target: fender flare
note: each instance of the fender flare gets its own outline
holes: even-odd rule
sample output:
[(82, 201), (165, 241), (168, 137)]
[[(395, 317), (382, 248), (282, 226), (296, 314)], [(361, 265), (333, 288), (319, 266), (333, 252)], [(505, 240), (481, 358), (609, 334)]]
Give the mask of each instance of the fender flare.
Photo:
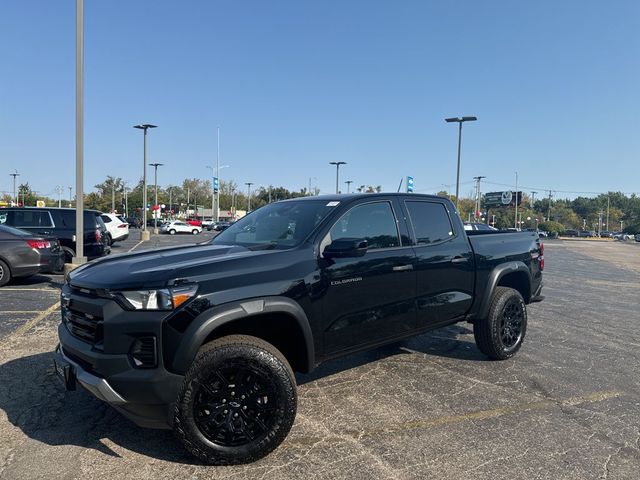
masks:
[[(482, 297), (481, 303), (475, 318), (485, 318), (488, 314), (493, 293), (501, 278), (508, 274), (516, 272), (525, 272), (530, 284), (531, 284), (531, 276), (529, 268), (522, 261), (511, 261), (497, 266), (491, 271), (487, 280), (486, 288)], [(527, 304), (529, 299), (524, 299)]]
[(227, 303), (207, 310), (194, 319), (185, 332), (182, 341), (177, 350), (173, 360), (173, 371), (184, 375), (196, 356), (198, 351), (212, 332), (223, 325), (236, 320), (266, 313), (284, 313), (294, 318), (303, 335), (306, 349), (306, 360), (305, 371), (311, 371), (315, 364), (315, 352), (312, 333), (308, 318), (300, 305), (289, 297), (271, 297), (255, 298)]

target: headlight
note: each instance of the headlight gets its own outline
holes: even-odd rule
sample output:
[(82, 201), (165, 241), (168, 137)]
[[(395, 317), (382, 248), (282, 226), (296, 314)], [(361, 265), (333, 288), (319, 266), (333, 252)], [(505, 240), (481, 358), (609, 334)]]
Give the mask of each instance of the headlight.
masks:
[(197, 291), (197, 285), (191, 284), (165, 289), (137, 290), (114, 292), (114, 295), (121, 300), (126, 308), (136, 310), (172, 310), (177, 308), (196, 295)]

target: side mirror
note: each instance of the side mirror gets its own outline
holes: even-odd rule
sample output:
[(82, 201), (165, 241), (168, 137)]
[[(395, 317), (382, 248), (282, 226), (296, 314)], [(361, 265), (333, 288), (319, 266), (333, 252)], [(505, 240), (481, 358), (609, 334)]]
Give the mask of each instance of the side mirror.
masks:
[(323, 254), (324, 258), (346, 258), (361, 257), (365, 255), (368, 247), (367, 239), (345, 238), (335, 240), (324, 249)]

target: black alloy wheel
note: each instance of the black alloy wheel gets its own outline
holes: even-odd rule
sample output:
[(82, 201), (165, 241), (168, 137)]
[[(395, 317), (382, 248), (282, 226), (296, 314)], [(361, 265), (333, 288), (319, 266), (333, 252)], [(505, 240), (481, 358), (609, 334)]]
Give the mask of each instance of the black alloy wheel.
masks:
[(188, 451), (206, 463), (216, 465), (228, 465), (252, 462), (267, 455), (284, 441), (294, 422), (297, 408), (297, 397), (295, 377), (285, 357), (272, 345), (259, 338), (245, 335), (230, 335), (212, 341), (202, 346), (193, 363), (189, 368), (175, 404), (173, 423), (175, 433)]
[(508, 349), (512, 348), (519, 342), (522, 335), (522, 328), (524, 315), (520, 303), (517, 298), (511, 297), (506, 303), (503, 308), (500, 321), (501, 339), (503, 345)]
[(279, 400), (276, 390), (270, 382), (269, 375), (257, 366), (244, 361), (234, 360), (214, 371), (212, 375), (197, 387), (194, 402), (194, 420), (199, 429), (208, 440), (219, 445), (231, 447), (245, 444), (264, 436), (272, 429), (275, 422), (275, 411)]
[(474, 335), (476, 343), (482, 353), (495, 360), (503, 360), (512, 357), (520, 348), (525, 338), (527, 325), (527, 312), (523, 297), (517, 290), (506, 287), (496, 287), (491, 299), (489, 312), (486, 318), (475, 320), (474, 325)]

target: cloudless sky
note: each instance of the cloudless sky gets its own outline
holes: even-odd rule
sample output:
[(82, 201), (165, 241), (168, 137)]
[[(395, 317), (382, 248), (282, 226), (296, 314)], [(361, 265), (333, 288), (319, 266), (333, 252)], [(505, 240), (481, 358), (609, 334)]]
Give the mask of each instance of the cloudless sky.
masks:
[[(575, 197), (577, 192), (640, 191), (640, 2), (584, 0), (523, 2), (488, 0), (349, 1), (85, 0), (85, 192), (112, 174), (135, 184), (142, 176), (142, 132), (131, 127), (138, 123), (154, 123), (160, 127), (149, 132), (148, 161), (166, 164), (158, 170), (160, 185), (178, 184), (186, 177), (208, 178), (216, 157), (216, 126), (221, 128), (222, 179), (299, 189), (311, 183), (326, 194), (335, 190), (335, 169), (328, 162), (342, 160), (341, 179), (395, 191), (402, 177), (413, 175), (416, 191), (431, 193), (444, 188), (455, 190), (457, 125), (444, 123), (445, 116), (477, 115), (478, 122), (464, 124), (460, 194), (471, 194), (474, 175), (486, 175), (482, 191), (501, 190), (514, 183), (516, 170), (525, 190), (557, 189), (559, 197)], [(33, 189), (52, 196), (56, 185), (75, 185), (75, 0), (0, 0), (0, 191), (13, 191), (11, 173), (15, 167)]]

